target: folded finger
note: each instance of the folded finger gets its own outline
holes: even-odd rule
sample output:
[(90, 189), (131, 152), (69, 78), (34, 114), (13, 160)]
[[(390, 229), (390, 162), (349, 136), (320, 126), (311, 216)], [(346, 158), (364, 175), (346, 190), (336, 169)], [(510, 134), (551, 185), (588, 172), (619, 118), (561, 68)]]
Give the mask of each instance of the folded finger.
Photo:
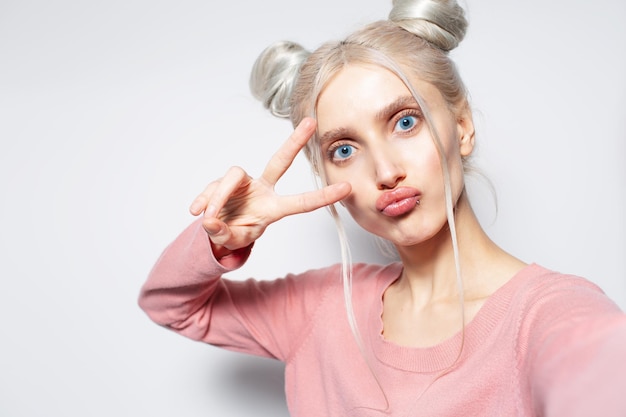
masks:
[(200, 214), (205, 210), (212, 195), (213, 191), (217, 186), (218, 182), (217, 181), (209, 184), (202, 193), (201, 193), (194, 199), (189, 208), (190, 213), (196, 216)]
[(204, 213), (204, 218), (215, 217), (224, 206), (235, 191), (245, 182), (249, 180), (248, 174), (241, 167), (231, 167), (226, 174), (217, 184), (213, 189), (208, 199)]

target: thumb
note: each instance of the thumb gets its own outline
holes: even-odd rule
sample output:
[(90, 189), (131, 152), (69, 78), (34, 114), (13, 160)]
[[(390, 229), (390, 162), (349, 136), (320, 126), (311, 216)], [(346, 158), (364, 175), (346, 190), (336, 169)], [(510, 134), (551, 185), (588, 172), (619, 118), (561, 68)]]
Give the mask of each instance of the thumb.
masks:
[(232, 234), (227, 224), (215, 218), (205, 218), (203, 221), (203, 226), (209, 238), (213, 243), (217, 245), (224, 246), (231, 238)]

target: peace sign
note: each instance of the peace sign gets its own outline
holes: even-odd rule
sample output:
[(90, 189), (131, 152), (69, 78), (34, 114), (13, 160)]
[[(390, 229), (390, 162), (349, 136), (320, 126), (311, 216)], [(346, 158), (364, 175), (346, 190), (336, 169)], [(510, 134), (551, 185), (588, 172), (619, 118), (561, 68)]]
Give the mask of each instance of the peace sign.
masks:
[(279, 196), (274, 189), (276, 184), (291, 165), (299, 151), (303, 148), (315, 131), (315, 120), (306, 117), (296, 128), (290, 137), (271, 158), (260, 178), (256, 179), (252, 178), (241, 167), (231, 167), (224, 177), (209, 184), (206, 188), (191, 204), (190, 211), (193, 215), (199, 215), (204, 212), (203, 226), (217, 251), (224, 253), (249, 246), (262, 235), (268, 225), (290, 215), (308, 212), (336, 202), (348, 196), (352, 187), (345, 182), (335, 184), (316, 190), (288, 196)]

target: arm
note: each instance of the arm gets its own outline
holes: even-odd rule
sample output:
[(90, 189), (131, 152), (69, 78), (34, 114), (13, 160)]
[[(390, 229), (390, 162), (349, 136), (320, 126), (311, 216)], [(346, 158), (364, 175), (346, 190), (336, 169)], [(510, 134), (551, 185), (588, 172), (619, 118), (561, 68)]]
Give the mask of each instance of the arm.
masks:
[(139, 305), (153, 321), (198, 341), (203, 338), (197, 329), (203, 317), (195, 317), (201, 308), (206, 305), (216, 291), (222, 275), (241, 266), (250, 254), (251, 246), (232, 252), (221, 259), (222, 263), (218, 262), (212, 250), (212, 246), (203, 229), (199, 219), (185, 229), (164, 251), (152, 269), (140, 292)]
[(139, 304), (153, 321), (184, 336), (231, 350), (284, 360), (288, 357), (293, 347), (299, 344), (301, 335), (305, 334), (309, 323), (325, 294), (331, 287), (329, 280), (334, 281), (339, 272), (339, 266), (316, 270), (269, 281), (233, 281), (226, 279), (222, 275), (242, 265), (250, 254), (251, 247), (233, 252), (218, 262), (211, 251), (211, 246), (200, 221), (196, 221), (185, 230), (163, 253), (153, 268), (140, 293)]
[(203, 215), (200, 219), (185, 230), (164, 252), (152, 270), (141, 292), (139, 304), (154, 321), (193, 339), (249, 353), (278, 357), (284, 355), (289, 336), (287, 319), (292, 309), (302, 309), (298, 301), (307, 286), (296, 281), (306, 282), (306, 273), (299, 279), (292, 277), (267, 283), (250, 280), (244, 283), (223, 279), (221, 275), (241, 266), (248, 257), (253, 244), (262, 234), (268, 225), (286, 216), (309, 211), (334, 203), (347, 196), (350, 191), (349, 183), (341, 183), (293, 196), (278, 196), (274, 190), (275, 184), (289, 167), (296, 155), (314, 132), (316, 123), (306, 118), (271, 159), (261, 177), (254, 180), (240, 168), (231, 168), (224, 177), (211, 183), (192, 203), (190, 210), (194, 215)]
[(568, 334), (558, 335), (546, 347), (535, 377), (535, 387), (540, 393), (540, 397), (546, 417), (584, 417), (588, 416), (621, 417), (626, 416), (626, 318), (622, 315), (587, 321)]
[(588, 416), (621, 417), (626, 416), (626, 316), (598, 289), (583, 280), (568, 281), (562, 288), (554, 288), (541, 296), (533, 321), (533, 328), (529, 329), (530, 382), (538, 414), (547, 417), (584, 417)]

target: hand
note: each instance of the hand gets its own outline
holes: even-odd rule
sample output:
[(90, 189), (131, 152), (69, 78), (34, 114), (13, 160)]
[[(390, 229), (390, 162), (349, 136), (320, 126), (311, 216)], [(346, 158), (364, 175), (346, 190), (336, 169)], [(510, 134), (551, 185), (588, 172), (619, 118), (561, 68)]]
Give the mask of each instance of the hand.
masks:
[(271, 158), (260, 178), (254, 180), (240, 167), (231, 167), (224, 177), (211, 183), (192, 203), (189, 211), (194, 215), (199, 215), (204, 212), (203, 226), (217, 251), (223, 254), (248, 246), (261, 236), (267, 226), (289, 215), (308, 212), (339, 201), (348, 196), (352, 187), (346, 182), (334, 184), (317, 190), (289, 196), (278, 196), (274, 190), (275, 185), (291, 165), (296, 156), (313, 134), (315, 130), (315, 120), (306, 117), (297, 127), (289, 138)]

